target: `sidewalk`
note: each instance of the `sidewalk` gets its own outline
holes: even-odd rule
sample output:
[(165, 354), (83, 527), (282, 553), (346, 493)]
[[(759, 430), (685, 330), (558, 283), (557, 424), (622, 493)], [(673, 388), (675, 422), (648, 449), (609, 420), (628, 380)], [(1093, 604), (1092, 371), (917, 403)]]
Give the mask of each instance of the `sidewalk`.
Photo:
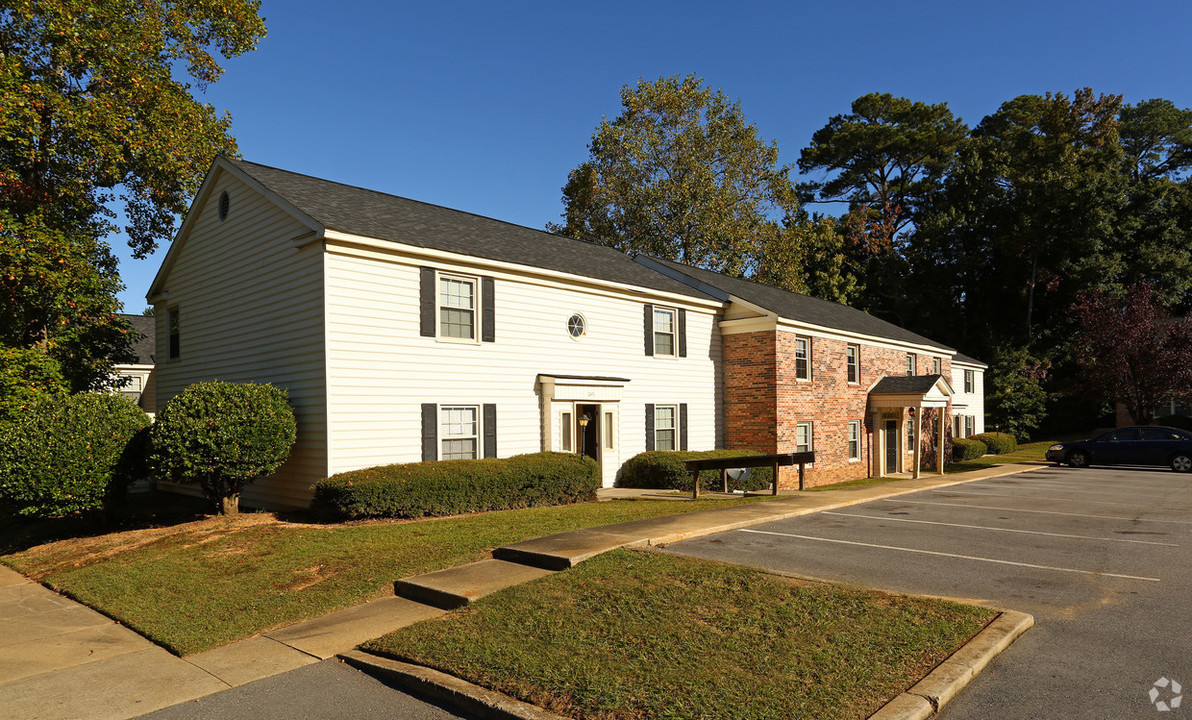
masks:
[(0, 708), (5, 716), (35, 719), (66, 718), (129, 718), (284, 672), (350, 651), (362, 642), (459, 607), (485, 595), (572, 566), (588, 558), (619, 547), (662, 544), (914, 492), (1031, 470), (1041, 465), (1010, 465), (945, 476), (926, 475), (917, 480), (909, 478), (859, 489), (784, 493), (778, 500), (573, 531), (517, 543), (494, 551), (492, 559), (396, 581), (394, 595), (184, 658), (177, 657), (108, 618), (0, 566)]

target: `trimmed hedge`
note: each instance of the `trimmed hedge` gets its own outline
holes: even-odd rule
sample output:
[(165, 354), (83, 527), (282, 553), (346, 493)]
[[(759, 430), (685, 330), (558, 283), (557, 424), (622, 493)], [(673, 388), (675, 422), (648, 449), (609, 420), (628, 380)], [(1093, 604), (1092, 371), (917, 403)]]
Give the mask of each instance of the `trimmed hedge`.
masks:
[(984, 443), (973, 436), (969, 438), (954, 438), (952, 441), (952, 450), (953, 460), (958, 462), (970, 460), (978, 458), (984, 455), (988, 452), (988, 448)]
[(1192, 417), (1177, 415), (1167, 415), (1155, 419), (1154, 424), (1192, 431)]
[(287, 402), (288, 392), (272, 385), (213, 381), (192, 384), (171, 399), (156, 419), (151, 435), (151, 463), (160, 478), (183, 484), (200, 483), (206, 496), (218, 503), (221, 513), (234, 513), (239, 511), (239, 495), (243, 487), (257, 478), (275, 472), (288, 457), (296, 438), (296, 420)]
[(969, 438), (983, 442), (987, 447), (989, 453), (997, 455), (1013, 452), (1017, 450), (1017, 441), (1013, 435), (1003, 432), (988, 432), (974, 435)]
[(30, 401), (26, 407), (14, 408), (0, 426), (0, 503), (15, 515), (35, 517), (58, 517), (74, 513), (104, 509), (109, 501), (121, 495), (129, 483), (144, 473), (144, 440), (149, 422), (147, 415), (122, 395), (103, 393), (82, 393), (65, 397), (44, 396)]
[(497, 459), (435, 461), (382, 466), (341, 473), (319, 481), (315, 486), (314, 507), (348, 518), (384, 517), (413, 518), (575, 503), (594, 500), (601, 482), (598, 464), (590, 458), (570, 453), (545, 452)]
[[(670, 489), (690, 492), (692, 489), (691, 474), (683, 464), (687, 460), (741, 456), (757, 456), (765, 454), (751, 450), (713, 450), (709, 451), (647, 451), (634, 456), (623, 465), (619, 486), (624, 487), (650, 489)], [(755, 467), (745, 484), (736, 483), (730, 478), (729, 489), (759, 490), (770, 486), (773, 473), (772, 467)], [(705, 470), (700, 473), (701, 490), (722, 490), (719, 470)]]

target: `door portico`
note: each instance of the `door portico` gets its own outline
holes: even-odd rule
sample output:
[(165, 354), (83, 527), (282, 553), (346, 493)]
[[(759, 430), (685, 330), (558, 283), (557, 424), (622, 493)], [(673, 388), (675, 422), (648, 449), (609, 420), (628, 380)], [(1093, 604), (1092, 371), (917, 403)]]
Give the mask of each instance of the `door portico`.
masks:
[[(913, 454), (911, 469), (915, 478), (920, 477), (921, 469), (925, 409), (935, 409), (936, 474), (943, 474), (949, 404), (953, 391), (942, 375), (924, 375), (920, 376), (886, 376), (869, 388), (868, 399), (877, 450), (873, 455), (873, 474), (878, 477), (905, 471), (906, 455)], [(913, 447), (902, 449), (913, 433)]]

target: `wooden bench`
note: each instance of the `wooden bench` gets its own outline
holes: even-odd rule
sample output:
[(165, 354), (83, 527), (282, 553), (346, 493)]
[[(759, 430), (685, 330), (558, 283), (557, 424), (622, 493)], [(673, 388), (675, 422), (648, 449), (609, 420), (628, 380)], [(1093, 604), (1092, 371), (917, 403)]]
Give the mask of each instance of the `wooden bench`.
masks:
[(692, 472), (693, 484), (693, 498), (699, 498), (699, 474), (702, 470), (719, 469), (724, 492), (728, 492), (727, 470), (738, 468), (761, 467), (771, 466), (773, 470), (772, 495), (778, 494), (779, 467), (799, 465), (799, 490), (804, 490), (805, 465), (814, 462), (814, 451), (808, 452), (757, 456), (757, 455), (686, 460), (685, 467)]

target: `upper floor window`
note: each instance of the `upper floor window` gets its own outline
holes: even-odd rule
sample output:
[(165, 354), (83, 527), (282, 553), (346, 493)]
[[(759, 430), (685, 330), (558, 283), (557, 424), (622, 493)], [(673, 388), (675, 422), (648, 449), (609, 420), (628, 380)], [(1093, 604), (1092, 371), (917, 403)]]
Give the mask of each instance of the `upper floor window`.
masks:
[(476, 280), (451, 276), (439, 276), (439, 336), (445, 338), (475, 340), (476, 316)]
[(795, 337), (795, 375), (797, 380), (810, 380), (811, 376), (810, 363), (810, 358), (811, 344), (809, 338), (801, 337)]
[(659, 451), (673, 451), (678, 449), (676, 441), (677, 435), (677, 405), (656, 405), (654, 409), (654, 421), (655, 449)]
[(975, 390), (975, 374), (973, 370), (965, 370), (964, 371), (964, 393), (973, 393)]
[(180, 358), (180, 312), (178, 307), (167, 310), (168, 344), (168, 355), (169, 359), (176, 359)]
[(813, 450), (813, 423), (809, 421), (796, 422), (796, 452), (809, 452)]
[(941, 358), (936, 357), (932, 359), (933, 374), (939, 375), (942, 374), (942, 363)]
[(906, 356), (906, 376), (912, 376), (916, 374), (916, 359), (914, 353), (908, 353)]
[(675, 310), (655, 307), (653, 311), (653, 338), (654, 356), (675, 357), (676, 335), (676, 314)]
[(861, 422), (857, 420), (848, 422), (848, 456), (849, 460), (860, 460), (860, 430)]
[(859, 383), (860, 374), (859, 365), (859, 345), (849, 344), (846, 349), (847, 367), (847, 383)]

